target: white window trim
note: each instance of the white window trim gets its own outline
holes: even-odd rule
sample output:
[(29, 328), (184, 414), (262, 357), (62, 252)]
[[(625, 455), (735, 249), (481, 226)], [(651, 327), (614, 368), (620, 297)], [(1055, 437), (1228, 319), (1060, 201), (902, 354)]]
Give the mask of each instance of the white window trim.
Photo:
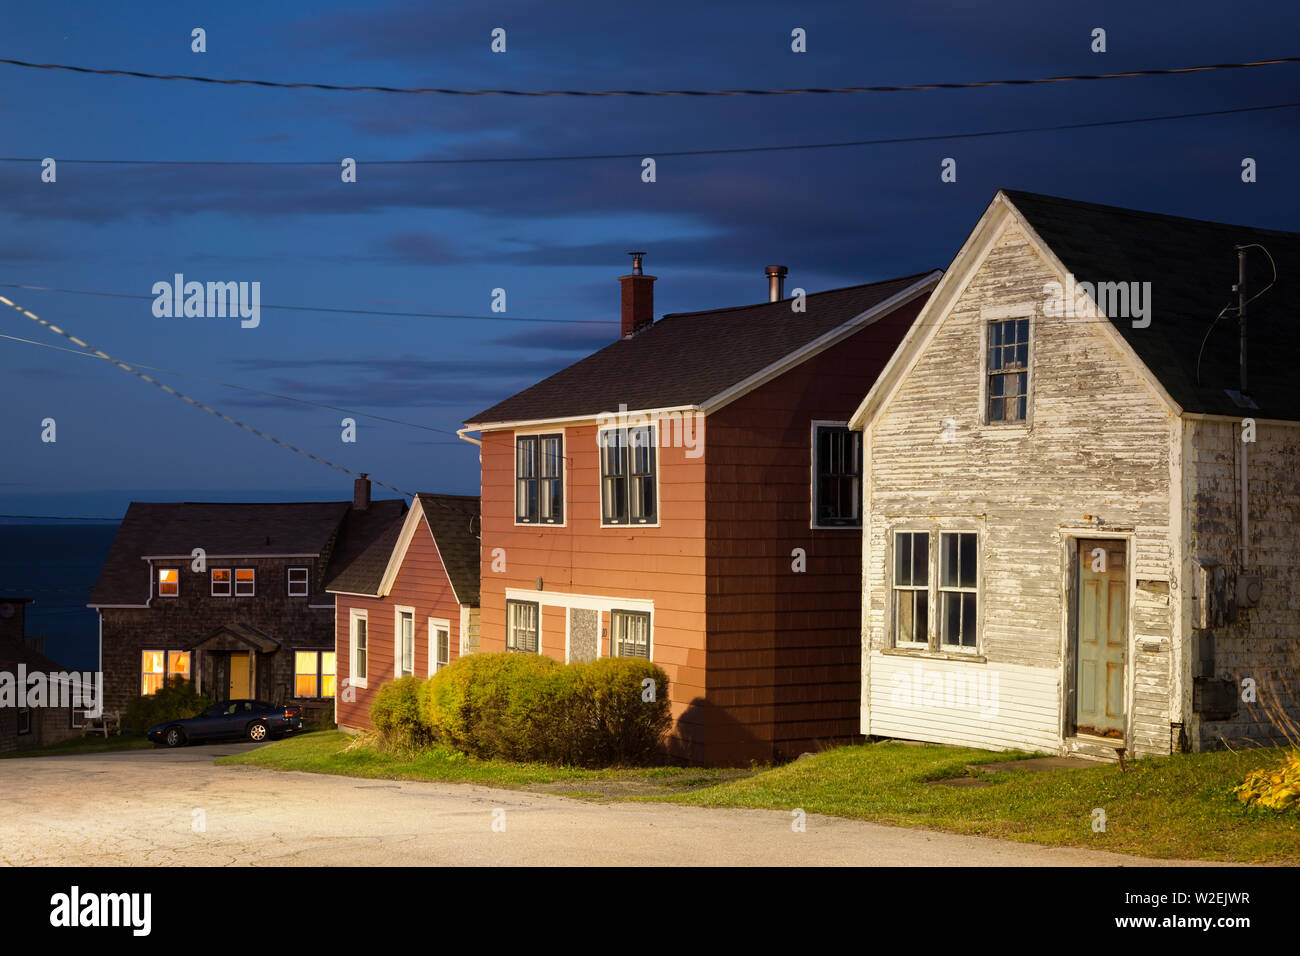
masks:
[(526, 651), (512, 650), (509, 645), (510, 630), (509, 606), (510, 602), (533, 604), (537, 605), (537, 648), (536, 653), (540, 656), (543, 652), (543, 626), (544, 606), (541, 592), (525, 592), (533, 596), (529, 597), (521, 597), (513, 596), (507, 593), (506, 616), (506, 632), (505, 651), (513, 653), (526, 653)]
[[(370, 657), (370, 652), (372, 644), (368, 623), (368, 610), (352, 608), (349, 612), (349, 673), (347, 678), (349, 687), (358, 687), (364, 689), (368, 687), (368, 680)], [(366, 622), (367, 638), (367, 677), (363, 678), (356, 677), (358, 648), (356, 623), (359, 619)]]
[(432, 617), (427, 617), (428, 638), (428, 657), (427, 676), (432, 676), (438, 671), (436, 633), (438, 629), (445, 629), (448, 634), (448, 648), (449, 664), (451, 660), (452, 634), (451, 620)]
[[(234, 568), (232, 580), (233, 592), (235, 597), (256, 597), (256, 592), (257, 568), (244, 567), (244, 568)], [(239, 591), (239, 582), (238, 577), (239, 571), (253, 571), (252, 593), (242, 594)]]
[[(1038, 329), (1037, 308), (1033, 303), (1019, 303), (1004, 306), (986, 307), (980, 312), (979, 378), (978, 395), (979, 399), (978, 422), (982, 428), (1013, 435), (1031, 430), (1034, 416), (1035, 378), (1035, 354)], [(1013, 319), (1025, 319), (1029, 320), (1028, 366), (1026, 384), (1026, 418), (1019, 422), (990, 422), (988, 414), (988, 330), (991, 323), (1007, 321)]]
[[(656, 518), (653, 523), (631, 522), (624, 524), (606, 524), (603, 520), (604, 509), (603, 490), (603, 476), (601, 472), (601, 453), (603, 449), (600, 437), (602, 433), (610, 431), (627, 431), (627, 428), (616, 425), (597, 426), (595, 430), (596, 460), (597, 506), (597, 526), (601, 529), (625, 530), (639, 528), (657, 528), (661, 526), (662, 519), (661, 500), (662, 476), (662, 457), (660, 453), (660, 435), (657, 421), (651, 421), (646, 424), (652, 435), (651, 446), (654, 450), (654, 460), (655, 510)], [(631, 464), (629, 454), (629, 478)]]
[[(157, 576), (157, 596), (161, 598), (178, 598), (180, 587), (180, 568), (154, 568)], [(174, 571), (176, 574), (176, 592), (169, 594), (165, 594), (161, 591), (162, 583), (161, 574), (166, 571)]]
[[(983, 569), (982, 550), (982, 536), (977, 529), (936, 529), (936, 535), (938, 546), (934, 556), (934, 583), (936, 611), (941, 615), (942, 593), (974, 593), (976, 603), (974, 625), (977, 639), (973, 645), (954, 644), (945, 642), (941, 622), (936, 617), (935, 628), (938, 649), (946, 653), (977, 653), (982, 644), (982, 573)], [(952, 534), (974, 534), (976, 538), (976, 583), (974, 588), (946, 587), (942, 585), (943, 536)]]
[(860, 534), (863, 530), (863, 508), (865, 501), (864, 491), (866, 478), (867, 458), (865, 450), (865, 433), (859, 440), (862, 456), (862, 469), (859, 480), (859, 522), (855, 524), (822, 525), (817, 522), (817, 429), (821, 427), (841, 427), (848, 428), (850, 423), (846, 421), (812, 420), (810, 424), (810, 466), (809, 479), (810, 529), (815, 530), (842, 531), (853, 531)]
[[(416, 672), (416, 658), (415, 649), (418, 637), (415, 607), (398, 605), (394, 609), (394, 629), (393, 633), (394, 643), (394, 677), (413, 676)], [(412, 626), (411, 631), (412, 668), (410, 676), (402, 673), (402, 647), (401, 620), (403, 614), (409, 614)]]
[(647, 611), (640, 609), (634, 609), (623, 606), (617, 606), (610, 609), (609, 641), (610, 645), (610, 656), (615, 658), (623, 656), (619, 654), (614, 632), (614, 614), (619, 613), (644, 614), (648, 615), (647, 652), (646, 660), (654, 662), (654, 616), (653, 611)]
[[(899, 651), (955, 657), (984, 658), (984, 635), (986, 534), (981, 522), (966, 518), (919, 524), (915, 520), (902, 522), (888, 529), (886, 562), (886, 590), (888, 595), (886, 629), (887, 647)], [(977, 560), (976, 613), (976, 643), (972, 646), (943, 643), (939, 616), (940, 535), (970, 533), (976, 534)], [(895, 635), (896, 616), (894, 609), (894, 569), (896, 538), (899, 533), (922, 534), (928, 537), (927, 643), (897, 641)]]
[[(511, 441), (512, 458), (511, 463), (511, 503), (514, 526), (524, 528), (560, 528), (567, 527), (569, 522), (569, 474), (570, 470), (569, 447), (569, 435), (564, 427), (540, 427), (514, 431)], [(517, 487), (517, 464), (518, 460), (517, 439), (521, 437), (532, 437), (560, 434), (562, 445), (562, 473), (561, 477), (563, 522), (520, 522), (518, 518)]]
[[(209, 573), (210, 585), (210, 596), (219, 597), (231, 597), (234, 593), (234, 572), (232, 568), (211, 568)], [(228, 590), (224, 592), (219, 592), (215, 591), (216, 581), (213, 575), (218, 571), (225, 571), (229, 572), (230, 576), (226, 583)]]
[[(287, 569), (286, 581), (287, 591), (287, 596), (298, 596), (305, 597), (310, 595), (310, 568), (303, 566), (294, 566)], [(300, 571), (304, 572), (305, 577), (302, 583), (303, 589), (301, 593), (294, 593), (293, 572)]]

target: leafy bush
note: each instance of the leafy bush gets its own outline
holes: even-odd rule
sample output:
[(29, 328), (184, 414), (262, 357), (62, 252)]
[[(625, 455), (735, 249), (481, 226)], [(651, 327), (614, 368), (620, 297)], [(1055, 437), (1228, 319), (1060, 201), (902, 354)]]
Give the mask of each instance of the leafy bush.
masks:
[(399, 753), (416, 753), (430, 743), (430, 732), (422, 717), (422, 701), (425, 683), (413, 676), (406, 676), (384, 684), (378, 689), (369, 715), (381, 749)]
[[(647, 762), (656, 755), (660, 738), (670, 723), (666, 674), (654, 664), (644, 660), (620, 658), (565, 665), (540, 655), (498, 653), (467, 656), (449, 665), (429, 680), (422, 713), (432, 739), (476, 757), (594, 766)], [(645, 700), (644, 679), (654, 680), (654, 701)]]
[(145, 731), (158, 724), (195, 716), (212, 704), (211, 698), (197, 692), (193, 682), (183, 677), (171, 677), (155, 694), (138, 696), (129, 702), (122, 720), (123, 727), (140, 732)]
[(1242, 784), (1233, 790), (1241, 802), (1250, 806), (1283, 810), (1288, 809), (1300, 811), (1300, 750), (1293, 750), (1285, 755), (1278, 767), (1257, 769), (1249, 773)]

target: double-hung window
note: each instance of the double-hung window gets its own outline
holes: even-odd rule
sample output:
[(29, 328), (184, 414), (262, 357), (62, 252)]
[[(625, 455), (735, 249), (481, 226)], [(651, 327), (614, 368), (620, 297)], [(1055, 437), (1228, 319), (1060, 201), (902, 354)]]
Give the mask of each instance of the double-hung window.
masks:
[(986, 420), (989, 424), (1026, 422), (1028, 412), (1030, 320), (1026, 318), (1010, 318), (991, 322), (987, 325), (986, 386)]
[(563, 434), (516, 436), (516, 522), (521, 523), (537, 523), (560, 524), (564, 523)]
[(169, 679), (181, 678), (190, 679), (190, 651), (160, 650), (142, 650), (141, 681), (141, 695), (150, 695), (156, 693), (163, 688)]
[(813, 487), (814, 527), (861, 527), (862, 481), (863, 458), (862, 453), (862, 434), (843, 425), (827, 424), (815, 424), (813, 431), (813, 460), (814, 476)]
[(657, 524), (657, 443), (654, 429), (647, 425), (630, 428), (610, 428), (598, 432), (601, 476), (601, 512), (603, 525)]
[(534, 653), (539, 653), (540, 621), (540, 603), (507, 600), (507, 650)]
[(232, 596), (232, 573), (230, 568), (212, 568), (211, 573), (211, 579), (210, 592), (211, 596)]
[(414, 609), (397, 609), (396, 614), (397, 652), (396, 657), (396, 676), (401, 677), (414, 675), (414, 652), (415, 642)]
[(235, 570), (235, 592), (236, 596), (255, 596), (255, 569), (251, 568), (241, 568)]
[(614, 654), (621, 657), (637, 657), (650, 659), (650, 613), (613, 610), (611, 614), (611, 626)]
[[(935, 650), (951, 649), (972, 650), (978, 647), (979, 537), (976, 531), (937, 531), (937, 548), (932, 547), (932, 533), (923, 531), (896, 531), (893, 536), (892, 611), (892, 633), (894, 646), (926, 647)], [(932, 621), (930, 610), (933, 605), (936, 612)]]
[(159, 568), (158, 573), (158, 596), (163, 597), (176, 597), (179, 593), (179, 570), (175, 568)]
[(368, 668), (368, 617), (365, 611), (352, 610), (351, 614), (350, 627), (350, 664), (349, 685), (366, 688)]
[(308, 581), (309, 569), (305, 567), (292, 567), (287, 569), (287, 596), (308, 596)]

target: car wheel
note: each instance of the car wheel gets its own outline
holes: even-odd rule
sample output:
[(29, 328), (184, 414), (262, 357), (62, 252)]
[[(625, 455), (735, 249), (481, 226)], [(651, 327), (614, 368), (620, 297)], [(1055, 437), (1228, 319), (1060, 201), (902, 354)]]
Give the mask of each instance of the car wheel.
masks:
[(173, 726), (168, 728), (165, 732), (164, 737), (165, 742), (168, 747), (177, 747), (185, 744), (185, 735), (180, 727)]
[(250, 725), (248, 729), (248, 736), (251, 741), (256, 742), (262, 742), (266, 740), (268, 735), (268, 729), (265, 723), (259, 721)]

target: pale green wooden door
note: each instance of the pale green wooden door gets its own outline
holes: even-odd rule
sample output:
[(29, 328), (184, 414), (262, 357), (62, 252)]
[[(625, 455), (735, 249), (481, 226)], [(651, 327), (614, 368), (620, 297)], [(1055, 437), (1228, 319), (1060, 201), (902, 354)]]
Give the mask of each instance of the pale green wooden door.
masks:
[(1078, 592), (1076, 610), (1076, 698), (1075, 715), (1076, 733), (1123, 740), (1125, 721), (1125, 667), (1127, 640), (1127, 555), (1125, 541), (1079, 540), (1077, 550)]

